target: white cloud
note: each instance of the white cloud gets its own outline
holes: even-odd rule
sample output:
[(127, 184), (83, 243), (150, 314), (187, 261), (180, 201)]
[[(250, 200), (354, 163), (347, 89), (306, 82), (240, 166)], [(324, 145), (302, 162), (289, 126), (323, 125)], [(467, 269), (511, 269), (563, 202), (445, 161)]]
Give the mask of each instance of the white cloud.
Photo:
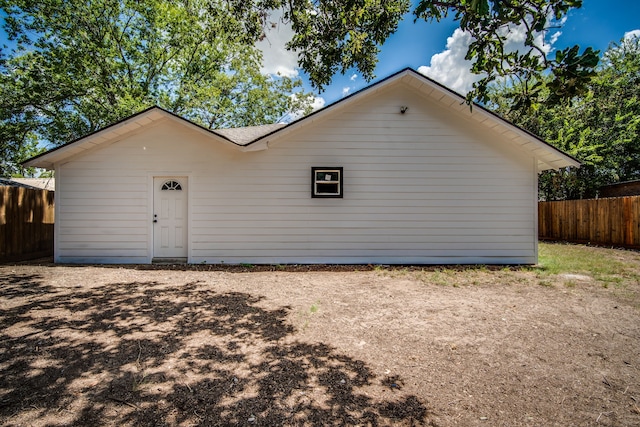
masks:
[(282, 19), (282, 13), (279, 9), (271, 12), (267, 20), (265, 31), (266, 38), (255, 45), (263, 52), (263, 64), (261, 71), (266, 74), (278, 74), (289, 77), (294, 77), (298, 75), (297, 56), (295, 52), (289, 51), (285, 48), (285, 44), (290, 41), (293, 35), (293, 31), (290, 24), (285, 24)]
[[(289, 123), (298, 119), (303, 116), (303, 111), (298, 110), (288, 113), (279, 120), (279, 123)], [(318, 110), (324, 107), (327, 101), (322, 97), (316, 96), (311, 103), (312, 111)], [(294, 93), (290, 97), (295, 97), (298, 95)]]
[(350, 87), (343, 87), (342, 92), (342, 97), (344, 97), (348, 95), (351, 89)]
[(313, 111), (315, 111), (324, 107), (326, 103), (325, 99), (321, 97), (314, 97), (314, 102), (313, 100), (312, 105)]
[(356, 80), (358, 76), (357, 74), (353, 74), (350, 78), (351, 81), (355, 81)]
[(624, 35), (624, 39), (626, 40), (630, 40), (634, 38), (640, 38), (640, 29), (636, 29), (625, 33)]
[[(458, 28), (447, 40), (446, 50), (432, 56), (429, 66), (422, 66), (418, 68), (419, 72), (464, 95), (470, 91), (473, 84), (481, 79), (484, 75), (475, 74), (470, 71), (472, 63), (465, 58), (469, 46), (472, 41), (471, 35)], [(506, 36), (505, 51), (509, 52), (529, 50), (524, 45), (526, 38), (526, 29), (524, 25), (506, 27), (502, 35)], [(550, 35), (547, 41), (544, 32), (537, 33), (534, 38), (535, 43), (546, 56), (553, 50), (553, 45), (562, 33), (558, 31)], [(561, 25), (565, 22), (565, 18), (556, 24)]]
[[(552, 34), (551, 34), (550, 38), (548, 42), (551, 48), (557, 41), (562, 34), (562, 32), (561, 31), (557, 31)], [(556, 27), (563, 27), (567, 20), (567, 16), (563, 17), (560, 21), (553, 21), (553, 16), (550, 15), (548, 19), (551, 21), (555, 22), (554, 25)]]
[[(502, 35), (506, 36), (505, 51), (510, 52), (520, 51), (523, 52), (531, 48), (525, 46), (526, 34), (527, 28), (523, 25), (516, 26), (510, 26), (504, 29)], [(554, 32), (549, 41), (545, 40), (545, 32), (538, 32), (534, 38), (534, 44), (539, 47), (542, 52), (546, 55), (551, 51), (553, 42), (557, 40), (560, 34)], [(559, 25), (563, 24), (564, 20), (557, 23)], [(534, 49), (533, 54), (539, 54)]]
[(462, 94), (465, 94), (472, 89), (472, 84), (482, 78), (481, 76), (474, 74), (470, 72), (471, 62), (465, 59), (465, 56), (469, 45), (472, 41), (471, 35), (465, 32), (460, 29), (456, 29), (451, 37), (447, 39), (446, 50), (431, 57), (430, 66), (422, 66), (418, 68), (418, 72), (423, 74)]

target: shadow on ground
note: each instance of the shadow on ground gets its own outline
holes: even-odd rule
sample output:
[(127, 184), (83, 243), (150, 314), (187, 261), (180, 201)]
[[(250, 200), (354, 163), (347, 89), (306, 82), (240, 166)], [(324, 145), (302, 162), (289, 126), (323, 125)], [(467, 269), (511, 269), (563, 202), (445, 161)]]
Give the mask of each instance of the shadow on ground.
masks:
[[(295, 329), (287, 322), (288, 306), (272, 309), (260, 298), (244, 293), (215, 293), (203, 283), (188, 283), (178, 287), (156, 282), (116, 283), (98, 287), (54, 288), (37, 276), (0, 275), (0, 339), (2, 343), (0, 350), (0, 420), (7, 425), (31, 424), (48, 425), (420, 425), (429, 424), (429, 414), (424, 402), (390, 386), (387, 379), (377, 377), (367, 365), (321, 343), (304, 343), (294, 339)], [(402, 382), (394, 377), (392, 386)]]

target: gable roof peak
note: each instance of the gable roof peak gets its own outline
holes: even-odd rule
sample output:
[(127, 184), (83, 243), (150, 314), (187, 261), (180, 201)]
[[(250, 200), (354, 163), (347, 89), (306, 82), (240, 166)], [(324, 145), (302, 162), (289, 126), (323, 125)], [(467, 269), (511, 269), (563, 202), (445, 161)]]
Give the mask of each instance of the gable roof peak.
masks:
[(538, 160), (538, 169), (542, 170), (581, 165), (576, 159), (557, 149), (530, 132), (521, 128), (475, 102), (472, 109), (464, 96), (411, 68), (406, 67), (331, 104), (287, 124), (280, 123), (256, 126), (220, 129), (209, 129), (156, 105), (148, 108), (111, 125), (27, 160), (22, 164), (29, 166), (52, 168), (54, 164), (78, 153), (96, 146), (105, 141), (148, 125), (162, 119), (171, 118), (199, 132), (244, 151), (267, 149), (268, 145), (295, 130), (303, 127), (341, 108), (345, 108), (365, 96), (373, 95), (384, 88), (401, 82), (410, 85), (413, 89), (434, 100), (446, 108), (492, 129), (498, 129), (506, 139), (528, 151)]

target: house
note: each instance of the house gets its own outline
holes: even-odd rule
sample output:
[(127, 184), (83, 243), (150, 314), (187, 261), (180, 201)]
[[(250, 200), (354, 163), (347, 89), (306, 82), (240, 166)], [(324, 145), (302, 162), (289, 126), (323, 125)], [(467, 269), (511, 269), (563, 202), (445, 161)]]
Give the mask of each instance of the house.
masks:
[(218, 263), (463, 264), (531, 264), (537, 262), (537, 176), (540, 171), (580, 165), (575, 159), (479, 106), (469, 107), (461, 96), (408, 68), (293, 123), (210, 131), (156, 106), (108, 127), (28, 160), (25, 165), (56, 170), (55, 262), (66, 263), (149, 263), (158, 259), (185, 260), (190, 263)]

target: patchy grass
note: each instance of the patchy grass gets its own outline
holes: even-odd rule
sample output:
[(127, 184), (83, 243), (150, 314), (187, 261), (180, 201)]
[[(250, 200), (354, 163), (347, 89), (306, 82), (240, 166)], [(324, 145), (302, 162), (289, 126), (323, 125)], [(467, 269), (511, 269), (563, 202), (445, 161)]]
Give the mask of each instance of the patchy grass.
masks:
[(513, 285), (520, 284), (534, 284), (545, 287), (552, 288), (559, 286), (566, 288), (574, 288), (590, 283), (606, 288), (612, 287), (619, 290), (627, 289), (630, 284), (637, 285), (640, 281), (640, 252), (635, 251), (557, 243), (539, 243), (539, 263), (534, 266), (489, 266), (485, 265), (435, 266), (371, 266), (372, 270), (384, 277), (414, 279), (426, 284), (448, 287), (458, 287), (476, 285), (488, 285), (500, 283)]
[(552, 287), (557, 284), (562, 285), (566, 289), (572, 289), (590, 284), (611, 290), (613, 296), (630, 304), (637, 309), (640, 309), (640, 259), (640, 252), (636, 251), (568, 244), (554, 243), (541, 243), (539, 247), (539, 264), (530, 269), (535, 275), (540, 285)]
[(640, 278), (639, 272), (640, 262), (640, 253), (633, 251), (628, 251), (578, 245), (541, 243), (539, 247), (539, 264), (534, 269), (542, 279), (552, 275), (574, 275), (586, 275), (601, 283), (604, 288), (612, 284), (621, 285), (628, 281), (637, 282)]

